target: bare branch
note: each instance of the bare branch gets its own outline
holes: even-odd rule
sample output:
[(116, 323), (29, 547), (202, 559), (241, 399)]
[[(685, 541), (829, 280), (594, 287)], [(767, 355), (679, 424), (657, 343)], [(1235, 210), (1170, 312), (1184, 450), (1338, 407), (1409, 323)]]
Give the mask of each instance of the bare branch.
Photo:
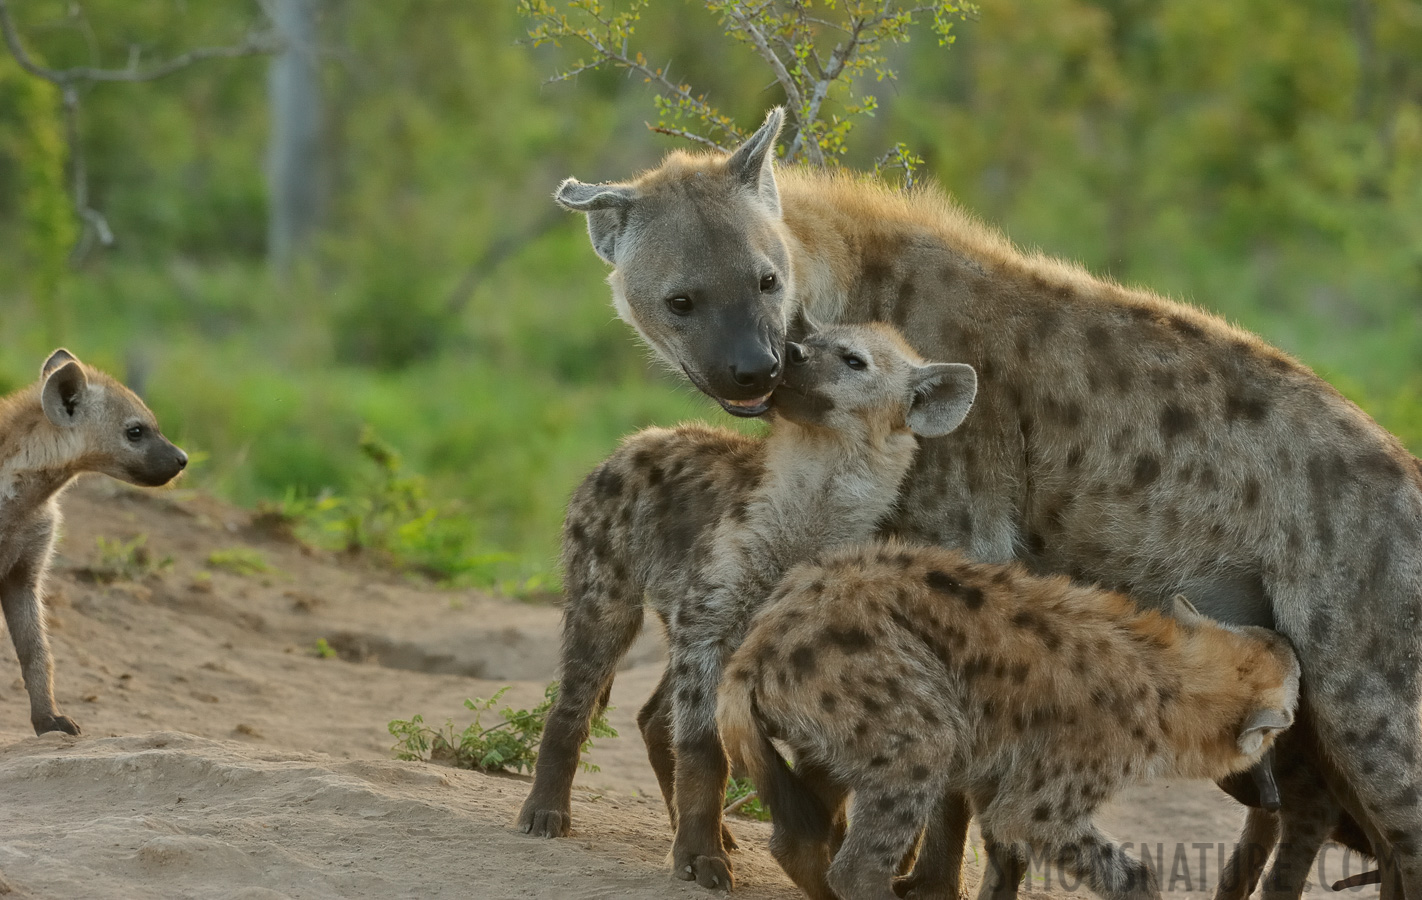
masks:
[(723, 808), (723, 814), (730, 814), (736, 812), (743, 806), (750, 801), (758, 798), (758, 791), (752, 791), (737, 799)]
[[(65, 135), (70, 167), (72, 201), (76, 215), (83, 224), (82, 232), (70, 255), (71, 265), (81, 263), (96, 241), (105, 248), (114, 244), (114, 235), (105, 217), (89, 205), (86, 160), (80, 138), (80, 101), (77, 85), (86, 82), (141, 82), (159, 79), (200, 62), (211, 59), (234, 58), (273, 53), (283, 44), (274, 31), (250, 32), (241, 44), (224, 47), (197, 48), (149, 68), (140, 68), (140, 49), (131, 46), (127, 66), (122, 69), (106, 69), (95, 67), (53, 69), (39, 64), (26, 52), (5, 0), (0, 0), (0, 35), (19, 66), (30, 75), (52, 83), (62, 90)], [(87, 20), (85, 24), (92, 50), (92, 31), (87, 29)]]
[(33, 75), (63, 87), (78, 82), (142, 82), (161, 78), (205, 60), (269, 54), (280, 48), (280, 39), (271, 31), (249, 33), (240, 45), (194, 49), (167, 61), (147, 68), (140, 68), (138, 48), (131, 49), (128, 65), (122, 69), (107, 69), (91, 67), (80, 67), (65, 69), (53, 69), (38, 64), (30, 57), (22, 44), (5, 0), (0, 0), (0, 30), (7, 46), (21, 68)]
[(699, 143), (711, 149), (729, 153), (732, 148), (726, 147), (710, 139), (684, 129), (661, 126), (654, 126), (647, 122), (646, 127), (652, 132), (680, 138)]

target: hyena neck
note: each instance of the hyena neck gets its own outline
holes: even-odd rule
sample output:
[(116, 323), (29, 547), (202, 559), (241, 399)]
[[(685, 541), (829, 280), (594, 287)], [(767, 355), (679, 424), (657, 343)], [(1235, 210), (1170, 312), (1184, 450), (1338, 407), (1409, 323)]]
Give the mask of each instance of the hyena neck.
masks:
[(0, 400), (0, 527), (11, 518), (41, 505), (62, 490), (78, 473), (81, 449), (77, 430), (56, 428), (46, 417), (40, 403), (39, 391), (37, 386)]
[(805, 554), (836, 545), (868, 539), (894, 504), (899, 485), (913, 463), (917, 448), (916, 438), (904, 428), (852, 435), (783, 420), (777, 422), (766, 442), (765, 474), (752, 501), (753, 516), (769, 527), (767, 536), (774, 546), (782, 548), (797, 561)]

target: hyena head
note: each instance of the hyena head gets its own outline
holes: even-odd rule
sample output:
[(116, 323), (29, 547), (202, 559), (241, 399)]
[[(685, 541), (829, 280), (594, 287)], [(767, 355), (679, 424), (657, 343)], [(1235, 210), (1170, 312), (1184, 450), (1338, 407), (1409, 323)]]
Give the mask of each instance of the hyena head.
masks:
[(1245, 699), (1239, 720), (1233, 726), (1237, 749), (1247, 757), (1263, 753), (1278, 734), (1292, 725), (1299, 695), (1300, 666), (1295, 651), (1287, 638), (1273, 630), (1256, 626), (1238, 626), (1216, 621), (1199, 613), (1188, 599), (1181, 595), (1174, 598), (1173, 615), (1192, 636), (1208, 640), (1217, 646), (1215, 670), (1231, 672), (1235, 686)]
[(609, 279), (617, 311), (667, 363), (684, 371), (694, 384), (735, 416), (759, 416), (769, 408), (768, 398), (782, 377), (788, 299), (792, 295), (792, 275), (773, 168), (774, 148), (785, 114), (776, 107), (759, 130), (731, 155), (673, 153), (657, 168), (627, 183), (586, 184), (568, 178), (554, 195), (562, 206), (586, 213), (590, 237), (597, 254), (615, 267)]
[(75, 459), (79, 470), (100, 472), (129, 483), (145, 486), (165, 485), (186, 467), (188, 456), (160, 433), (155, 416), (133, 392), (106, 374), (83, 364), (67, 350), (57, 349), (42, 366), (41, 404), (46, 418), (69, 439), (64, 443), (77, 448)]
[(881, 322), (861, 325), (841, 325), (819, 328), (799, 343), (787, 343), (787, 372), (772, 398), (776, 415), (800, 424), (829, 428), (853, 436), (905, 428), (922, 437), (938, 437), (955, 430), (969, 412), (977, 391), (976, 371), (969, 365), (957, 363), (925, 363), (894, 328)]

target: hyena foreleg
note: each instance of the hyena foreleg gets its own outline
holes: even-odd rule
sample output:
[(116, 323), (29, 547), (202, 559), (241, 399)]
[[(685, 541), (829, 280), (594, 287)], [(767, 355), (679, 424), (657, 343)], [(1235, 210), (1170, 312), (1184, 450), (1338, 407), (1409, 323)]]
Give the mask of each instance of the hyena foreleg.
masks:
[(59, 713), (53, 694), (53, 662), (45, 627), (39, 580), (39, 567), (21, 564), (16, 566), (0, 584), (0, 603), (21, 667), (23, 678), (30, 702), (32, 724), (37, 734), (58, 731), (74, 735), (80, 734), (80, 728), (73, 720)]

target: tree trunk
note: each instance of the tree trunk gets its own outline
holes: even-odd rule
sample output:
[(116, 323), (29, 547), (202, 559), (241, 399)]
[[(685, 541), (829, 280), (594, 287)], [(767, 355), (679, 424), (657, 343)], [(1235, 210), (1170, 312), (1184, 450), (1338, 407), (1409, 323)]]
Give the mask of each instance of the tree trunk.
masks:
[(284, 47), (270, 62), (268, 90), (271, 120), (267, 165), (269, 196), (268, 257), (273, 266), (284, 271), (298, 254), (317, 223), (321, 204), (321, 150), (322, 112), (315, 37), (315, 14), (318, 0), (271, 0), (268, 9)]

